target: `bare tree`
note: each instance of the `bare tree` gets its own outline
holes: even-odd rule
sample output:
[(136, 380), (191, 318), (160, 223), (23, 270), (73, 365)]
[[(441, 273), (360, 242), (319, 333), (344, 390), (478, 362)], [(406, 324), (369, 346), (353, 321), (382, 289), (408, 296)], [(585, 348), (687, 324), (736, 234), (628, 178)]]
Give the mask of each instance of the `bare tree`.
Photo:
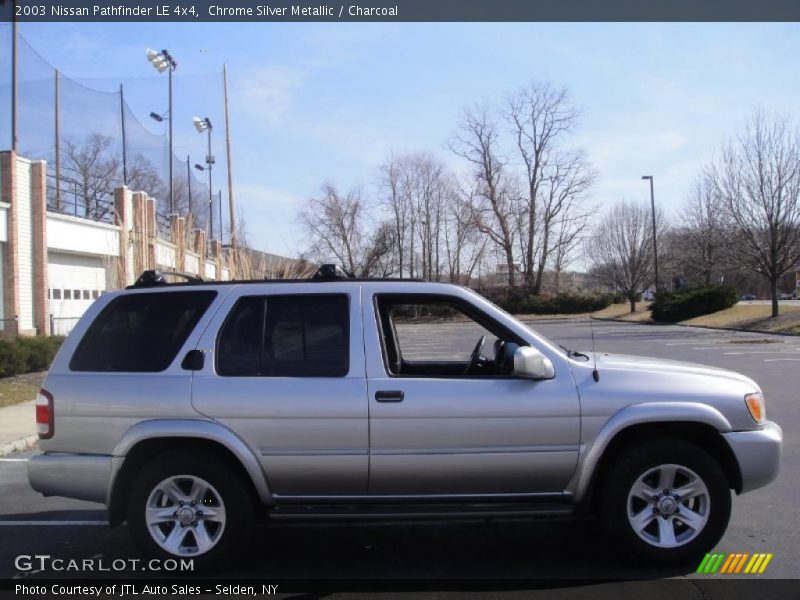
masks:
[(559, 273), (563, 264), (581, 231), (585, 228), (589, 213), (585, 206), (586, 193), (594, 181), (595, 174), (582, 150), (557, 154), (545, 170), (546, 176), (541, 188), (540, 213), (541, 226), (536, 255), (538, 256), (535, 276), (532, 289), (533, 293), (540, 294), (545, 269), (551, 262), (551, 254), (555, 252)]
[(157, 199), (162, 198), (168, 193), (168, 189), (152, 162), (140, 153), (133, 154), (128, 162), (127, 171), (127, 187), (134, 191), (142, 191), (148, 194), (149, 196)]
[[(613, 206), (604, 216), (594, 232), (591, 248), (595, 260), (594, 275), (602, 282), (623, 294), (630, 303), (631, 312), (635, 311), (636, 299), (641, 290), (653, 281), (652, 228), (650, 209), (644, 205), (622, 201)], [(657, 212), (657, 223), (664, 223), (663, 215)]]
[(391, 225), (381, 224), (372, 235), (367, 234), (368, 219), (359, 190), (354, 190), (342, 196), (332, 184), (327, 183), (322, 186), (320, 195), (310, 199), (299, 213), (299, 219), (306, 228), (310, 242), (309, 256), (322, 262), (333, 259), (349, 272), (362, 277), (369, 277), (377, 268), (386, 269), (386, 263), (382, 260), (394, 247), (394, 231)]
[(713, 183), (708, 177), (701, 175), (696, 180), (685, 202), (681, 215), (682, 227), (676, 231), (676, 241), (681, 250), (676, 253), (676, 261), (683, 272), (698, 279), (707, 285), (711, 284), (715, 274), (720, 272), (725, 263), (727, 254), (724, 248), (726, 236), (726, 218), (720, 197), (715, 188)]
[[(406, 272), (413, 277), (413, 255), (409, 256), (409, 242), (415, 228), (415, 218), (411, 202), (411, 195), (409, 191), (413, 185), (412, 178), (406, 157), (398, 157), (391, 155), (379, 170), (379, 179), (378, 186), (382, 205), (389, 211), (394, 229), (395, 252), (399, 276), (402, 278)], [(406, 270), (407, 260), (409, 264)]]
[(760, 274), (768, 280), (772, 299), (772, 317), (779, 315), (778, 284), (781, 277), (795, 267), (800, 259), (800, 135), (796, 125), (787, 118), (769, 115), (757, 110), (748, 120), (743, 132), (723, 146), (719, 159), (708, 169), (708, 174), (735, 229), (727, 250), (742, 266)]
[[(575, 253), (584, 243), (589, 220), (594, 213), (590, 210), (575, 210), (571, 204), (561, 218), (554, 224), (555, 240), (553, 255), (554, 294), (558, 294), (560, 290), (561, 276), (565, 268), (573, 258)], [(569, 203), (575, 202), (573, 197)]]
[(526, 192), (524, 210), (519, 216), (520, 239), (525, 285), (535, 294), (540, 292), (545, 269), (553, 249), (553, 228), (556, 222), (572, 222), (567, 215), (560, 215), (565, 208), (576, 206), (570, 198), (583, 196), (593, 181), (594, 173), (583, 152), (563, 150), (563, 143), (576, 126), (578, 113), (571, 103), (566, 89), (554, 87), (545, 82), (534, 82), (509, 96), (507, 113), (518, 154), (524, 167)]
[(516, 287), (514, 252), (515, 236), (514, 217), (517, 210), (518, 198), (505, 171), (507, 160), (499, 155), (499, 133), (497, 125), (490, 113), (488, 106), (484, 104), (464, 111), (458, 133), (450, 146), (452, 151), (469, 162), (476, 187), (473, 209), (473, 219), (478, 229), (500, 248), (505, 258), (508, 271), (508, 282), (510, 287)]
[(473, 218), (472, 207), (474, 203), (475, 191), (473, 187), (469, 187), (466, 191), (455, 188), (451, 190), (446, 206), (444, 221), (445, 254), (449, 281), (468, 285), (485, 252), (488, 240), (487, 236), (481, 234), (477, 227)]
[(71, 138), (65, 138), (62, 143), (62, 176), (69, 184), (70, 180), (75, 187), (76, 202), (80, 201), (85, 217), (99, 219), (109, 214), (112, 209), (111, 200), (114, 186), (120, 183), (120, 162), (113, 150), (113, 138), (97, 133), (93, 133), (86, 136), (81, 142)]

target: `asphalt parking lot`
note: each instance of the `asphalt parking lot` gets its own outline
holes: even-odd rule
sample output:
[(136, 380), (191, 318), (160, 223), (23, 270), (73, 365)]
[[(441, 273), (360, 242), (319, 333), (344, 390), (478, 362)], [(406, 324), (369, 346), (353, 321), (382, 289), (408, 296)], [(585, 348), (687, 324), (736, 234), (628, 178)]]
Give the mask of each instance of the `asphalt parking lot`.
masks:
[[(591, 524), (566, 522), (473, 522), (457, 523), (310, 525), (270, 525), (255, 530), (249, 549), (243, 549), (225, 578), (421, 580), (573, 580), (579, 587), (592, 580), (656, 580), (675, 577), (684, 582), (673, 597), (717, 597), (709, 591), (709, 576), (695, 575), (691, 569), (645, 569), (622, 562), (597, 535)], [(769, 552), (775, 554), (763, 578), (800, 578), (800, 533), (797, 529), (800, 513), (796, 483), (800, 474), (799, 448), (795, 432), (800, 431), (800, 417), (796, 408), (800, 378), (800, 338), (677, 327), (594, 321), (596, 348), (600, 352), (637, 354), (696, 362), (740, 371), (758, 381), (766, 393), (768, 417), (782, 425), (786, 437), (781, 477), (770, 486), (735, 499), (730, 527), (716, 550), (724, 552)], [(138, 556), (124, 528), (108, 529), (101, 505), (63, 499), (42, 497), (29, 489), (25, 473), (26, 453), (0, 460), (0, 577), (30, 580), (44, 577), (87, 576), (79, 574), (20, 571), (13, 566), (17, 554), (47, 554), (57, 557), (129, 558)], [(558, 343), (581, 351), (591, 349), (590, 321), (538, 321), (531, 326)], [(99, 577), (117, 576), (121, 573), (97, 573)]]

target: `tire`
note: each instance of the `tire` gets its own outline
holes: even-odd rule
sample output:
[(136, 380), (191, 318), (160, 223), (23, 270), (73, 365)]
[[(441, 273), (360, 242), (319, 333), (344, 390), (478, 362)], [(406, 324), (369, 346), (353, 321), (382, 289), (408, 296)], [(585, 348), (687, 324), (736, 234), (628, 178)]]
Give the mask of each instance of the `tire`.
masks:
[(157, 457), (140, 471), (133, 481), (128, 505), (127, 520), (132, 538), (143, 553), (152, 558), (194, 559), (194, 570), (209, 570), (221, 566), (233, 554), (232, 550), (245, 541), (253, 519), (254, 505), (251, 495), (241, 478), (226, 460), (211, 452), (201, 451), (176, 450)]
[[(627, 450), (610, 469), (606, 481), (602, 482), (599, 517), (606, 537), (616, 542), (624, 552), (637, 561), (669, 565), (682, 565), (698, 560), (718, 543), (727, 528), (731, 509), (731, 495), (729, 482), (717, 461), (707, 452), (694, 444), (676, 439), (663, 438)], [(671, 473), (673, 484), (669, 485)]]

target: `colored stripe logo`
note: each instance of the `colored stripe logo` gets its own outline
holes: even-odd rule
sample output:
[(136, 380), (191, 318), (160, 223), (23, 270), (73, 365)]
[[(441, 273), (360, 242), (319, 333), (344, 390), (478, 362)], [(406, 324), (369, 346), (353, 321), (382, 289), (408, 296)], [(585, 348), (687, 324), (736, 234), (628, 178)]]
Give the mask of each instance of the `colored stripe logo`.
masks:
[(697, 569), (695, 573), (706, 574), (763, 574), (773, 557), (773, 553), (712, 553), (706, 554)]

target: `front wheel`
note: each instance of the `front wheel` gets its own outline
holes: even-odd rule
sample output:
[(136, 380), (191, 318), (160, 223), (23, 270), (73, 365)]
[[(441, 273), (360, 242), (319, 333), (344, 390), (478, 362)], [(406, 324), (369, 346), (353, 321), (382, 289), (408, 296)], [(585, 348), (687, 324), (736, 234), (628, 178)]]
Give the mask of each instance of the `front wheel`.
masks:
[(622, 545), (632, 556), (654, 562), (665, 564), (684, 564), (698, 559), (718, 543), (725, 531), (730, 516), (731, 500), (729, 484), (717, 461), (703, 449), (691, 443), (678, 440), (663, 439), (632, 448), (611, 470), (602, 490), (600, 516), (607, 535)]
[(243, 540), (249, 528), (253, 512), (251, 500), (241, 480), (225, 461), (212, 453), (200, 452), (176, 451), (160, 457), (141, 471), (134, 481), (128, 509), (128, 524), (134, 541), (147, 555), (158, 558), (177, 558), (194, 559), (194, 569), (208, 569), (222, 565), (236, 544)]

